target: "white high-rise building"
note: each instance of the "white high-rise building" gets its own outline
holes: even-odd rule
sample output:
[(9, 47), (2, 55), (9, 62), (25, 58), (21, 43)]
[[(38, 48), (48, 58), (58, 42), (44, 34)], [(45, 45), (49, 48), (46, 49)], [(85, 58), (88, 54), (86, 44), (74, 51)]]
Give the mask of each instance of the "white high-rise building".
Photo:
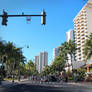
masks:
[(80, 11), (76, 17), (74, 19), (74, 27), (75, 41), (76, 45), (77, 43), (77, 48), (78, 48), (76, 52), (76, 61), (81, 61), (85, 62), (86, 60), (84, 54), (84, 47), (86, 40), (87, 39), (88, 39), (87, 35), (88, 37), (92, 31), (92, 0), (89, 0)]
[(67, 32), (66, 33), (66, 41), (68, 42), (70, 40), (74, 40), (74, 30), (70, 29), (72, 30), (70, 30)]
[(34, 59), (36, 67), (36, 70), (39, 70), (39, 56), (35, 56)]
[(39, 52), (41, 53), (37, 56), (35, 56), (35, 60), (36, 68), (37, 69), (39, 73), (41, 73), (46, 65), (48, 65), (48, 52)]
[[(66, 32), (66, 41), (69, 42), (69, 40), (72, 40), (73, 42), (74, 38), (74, 31), (72, 30), (68, 30), (70, 31)], [(67, 54), (68, 59), (67, 63), (70, 64), (71, 64), (71, 56), (69, 54)], [(74, 56), (72, 56), (73, 57), (72, 60), (74, 60)]]
[[(68, 30), (70, 31), (66, 32), (66, 41), (69, 42), (69, 40), (72, 40), (73, 42), (74, 38), (74, 31), (72, 30)], [(68, 53), (67, 55), (68, 61), (67, 59), (66, 65), (70, 65), (65, 68), (66, 71), (71, 70), (72, 70), (71, 62), (72, 64), (71, 59), (71, 57)], [(72, 58), (73, 56), (72, 61), (74, 61), (74, 55), (73, 54)]]
[(53, 48), (53, 61), (56, 57), (57, 56), (59, 55), (59, 51), (60, 47), (55, 47), (57, 48)]

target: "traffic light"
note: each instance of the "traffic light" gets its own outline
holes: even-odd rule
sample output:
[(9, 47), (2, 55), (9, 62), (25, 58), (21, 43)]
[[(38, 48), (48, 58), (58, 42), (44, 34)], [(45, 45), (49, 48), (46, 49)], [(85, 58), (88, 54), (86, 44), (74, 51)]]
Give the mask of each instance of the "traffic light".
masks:
[(2, 21), (2, 25), (8, 26), (7, 25), (8, 19), (7, 21), (8, 16), (7, 11), (6, 13), (3, 9)]
[(46, 12), (43, 10), (41, 14), (41, 24), (44, 25), (46, 24)]

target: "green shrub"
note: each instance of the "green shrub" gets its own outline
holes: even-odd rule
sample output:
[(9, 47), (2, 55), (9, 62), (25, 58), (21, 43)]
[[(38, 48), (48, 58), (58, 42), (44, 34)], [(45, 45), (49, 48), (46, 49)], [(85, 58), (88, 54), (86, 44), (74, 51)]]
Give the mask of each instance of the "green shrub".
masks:
[(83, 81), (86, 75), (86, 73), (85, 75), (86, 69), (80, 68), (78, 70), (77, 68), (78, 79), (79, 81)]

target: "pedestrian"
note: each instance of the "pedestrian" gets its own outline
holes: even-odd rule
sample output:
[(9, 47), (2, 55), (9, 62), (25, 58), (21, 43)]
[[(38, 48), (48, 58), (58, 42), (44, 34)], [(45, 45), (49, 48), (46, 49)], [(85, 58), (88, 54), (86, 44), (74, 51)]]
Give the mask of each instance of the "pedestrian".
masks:
[(66, 73), (65, 82), (68, 82), (68, 75)]

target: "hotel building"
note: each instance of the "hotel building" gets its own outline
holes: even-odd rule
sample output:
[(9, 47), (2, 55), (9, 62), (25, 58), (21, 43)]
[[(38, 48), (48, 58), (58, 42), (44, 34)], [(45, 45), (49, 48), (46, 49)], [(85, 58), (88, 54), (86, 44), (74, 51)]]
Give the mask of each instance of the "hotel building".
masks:
[(80, 11), (76, 17), (75, 17), (73, 21), (74, 21), (74, 28), (75, 42), (77, 45), (76, 57), (76, 61), (81, 61), (85, 62), (86, 60), (84, 54), (84, 47), (86, 40), (92, 31), (92, 0), (89, 0)]

